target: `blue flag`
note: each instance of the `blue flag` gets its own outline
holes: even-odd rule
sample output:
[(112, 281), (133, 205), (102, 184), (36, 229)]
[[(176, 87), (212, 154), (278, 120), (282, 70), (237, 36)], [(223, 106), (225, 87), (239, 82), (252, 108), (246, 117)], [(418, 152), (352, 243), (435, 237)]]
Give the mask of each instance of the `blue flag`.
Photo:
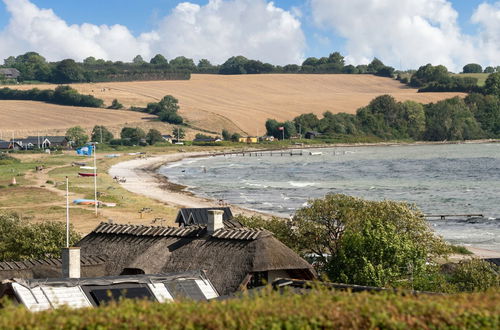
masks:
[(87, 145), (89, 146), (85, 146), (75, 150), (78, 155), (85, 156), (92, 156), (93, 146), (91, 145)]

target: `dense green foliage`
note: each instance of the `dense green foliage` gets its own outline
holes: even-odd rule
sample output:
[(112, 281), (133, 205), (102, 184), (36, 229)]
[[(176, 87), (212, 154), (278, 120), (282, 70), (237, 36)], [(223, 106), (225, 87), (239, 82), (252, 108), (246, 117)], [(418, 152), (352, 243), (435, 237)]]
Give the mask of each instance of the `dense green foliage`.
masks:
[(109, 143), (114, 137), (112, 133), (104, 126), (100, 125), (95, 125), (92, 131), (91, 137), (91, 141), (101, 143)]
[(170, 95), (167, 95), (158, 102), (154, 102), (148, 103), (146, 108), (132, 107), (131, 109), (135, 111), (146, 112), (152, 114), (157, 115), (161, 121), (170, 123), (178, 125), (183, 123), (183, 119), (178, 113), (179, 108), (178, 101), (176, 98)]
[(76, 127), (69, 128), (66, 133), (66, 138), (71, 142), (73, 146), (77, 147), (81, 147), (82, 146), (86, 143), (88, 142), (89, 138), (85, 131), (82, 127), (78, 126), (74, 126)]
[[(0, 213), (0, 261), (17, 261), (29, 259), (60, 258), (60, 254), (61, 248), (66, 246), (66, 231), (65, 224), (61, 222), (51, 222), (31, 223), (26, 219), (16, 214), (4, 213)], [(71, 227), (70, 232), (70, 243), (74, 244), (82, 238)]]
[(463, 67), (463, 73), (482, 73), (483, 71), (482, 66), (479, 64), (475, 63), (471, 63), (466, 65)]
[(153, 145), (164, 140), (163, 139), (161, 132), (155, 129), (150, 129), (146, 135), (146, 141), (149, 145)]
[(122, 142), (123, 145), (144, 145), (146, 142), (146, 134), (141, 128), (137, 127), (134, 128), (130, 127), (124, 127), (121, 131), (120, 135)]
[(329, 281), (362, 285), (401, 287), (429, 291), (445, 292), (478, 291), (500, 286), (500, 268), (482, 260), (470, 259), (443, 269), (436, 260), (442, 261), (451, 251), (450, 247), (430, 229), (421, 212), (407, 203), (387, 201), (375, 202), (343, 195), (328, 195), (324, 198), (310, 201), (308, 206), (298, 210), (292, 220), (278, 218), (264, 219), (260, 217), (237, 217), (238, 221), (251, 228), (263, 228), (272, 232), (276, 238), (304, 257), (312, 262), (319, 274), (327, 277)]
[(178, 141), (184, 138), (185, 136), (185, 132), (184, 128), (180, 127), (175, 127), (177, 128), (173, 128), (172, 133), (172, 137), (173, 135), (174, 139)]
[(500, 138), (500, 97), (494, 93), (500, 92), (500, 73), (496, 73), (489, 76), (487, 85), (489, 94), (472, 93), (463, 99), (457, 97), (425, 105), (411, 101), (397, 102), (392, 96), (382, 95), (372, 100), (370, 104), (357, 110), (356, 115), (343, 113), (334, 114), (327, 112), (323, 113), (323, 118), (319, 119), (315, 114), (302, 114), (291, 121), (281, 122), (271, 119), (267, 120), (266, 124), (267, 134), (281, 139), (283, 132), (278, 127), (284, 127), (285, 138), (289, 138), (299, 132), (303, 136), (307, 131), (319, 132), (322, 139), (330, 139), (340, 137), (377, 137), (384, 140), (401, 139), (436, 141), (451, 140), (465, 140), (487, 138)]
[(68, 86), (59, 86), (54, 90), (49, 89), (43, 90), (36, 88), (28, 90), (11, 89), (6, 87), (0, 89), (0, 100), (26, 100), (39, 101), (56, 104), (63, 105), (87, 107), (103, 107), (103, 100), (96, 98), (91, 95), (84, 95), (79, 93), (74, 89)]
[(112, 104), (107, 108), (110, 109), (122, 109), (123, 107), (123, 105), (116, 99), (115, 98), (112, 102)]
[(446, 67), (442, 65), (435, 66), (428, 64), (424, 66), (421, 66), (411, 77), (409, 84), (410, 86), (418, 88), (420, 92), (443, 92), (447, 91), (464, 92), (475, 92), (479, 91), (478, 83), (478, 79), (473, 77), (467, 77), (451, 76)]
[(500, 291), (493, 291), (486, 293), (460, 294), (450, 296), (442, 295), (405, 295), (386, 293), (373, 294), (318, 290), (314, 290), (308, 294), (299, 295), (286, 292), (282, 294), (266, 291), (257, 296), (246, 295), (239, 299), (220, 301), (198, 302), (188, 301), (161, 304), (144, 301), (125, 300), (119, 303), (92, 309), (69, 310), (65, 309), (33, 313), (25, 309), (10, 305), (0, 311), (0, 329), (135, 329), (321, 329), (474, 329), (497, 329), (500, 325)]

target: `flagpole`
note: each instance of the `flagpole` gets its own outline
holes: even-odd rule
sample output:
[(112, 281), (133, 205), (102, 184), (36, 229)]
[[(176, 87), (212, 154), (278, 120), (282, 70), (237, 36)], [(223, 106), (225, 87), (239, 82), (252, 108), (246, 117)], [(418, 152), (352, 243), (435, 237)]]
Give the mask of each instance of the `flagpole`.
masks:
[(69, 218), (69, 181), (67, 175), (66, 178), (66, 247), (69, 248), (70, 225)]
[(93, 145), (94, 161), (94, 188), (95, 206), (95, 212), (96, 218), (98, 215), (98, 209), (97, 190), (97, 177), (96, 158), (96, 144), (94, 141)]

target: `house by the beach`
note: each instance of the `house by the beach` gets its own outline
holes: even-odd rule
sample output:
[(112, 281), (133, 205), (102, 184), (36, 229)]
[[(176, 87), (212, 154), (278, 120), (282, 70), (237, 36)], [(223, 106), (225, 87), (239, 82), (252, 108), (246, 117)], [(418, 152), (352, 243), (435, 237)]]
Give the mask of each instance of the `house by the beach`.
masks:
[(169, 143), (173, 143), (173, 138), (174, 140), (173, 136), (166, 134), (168, 135), (162, 135), (163, 140)]
[(14, 68), (0, 68), (0, 76), (2, 76), (8, 79), (16, 79), (20, 76), (20, 72), (16, 69)]
[(246, 143), (250, 144), (254, 143), (258, 143), (259, 141), (258, 137), (254, 136), (249, 136), (247, 137), (240, 137), (239, 140), (240, 143)]
[(61, 307), (79, 308), (94, 307), (124, 298), (129, 299), (145, 299), (162, 303), (186, 298), (201, 301), (216, 298), (220, 296), (202, 271), (148, 275), (129, 275), (105, 277), (79, 278), (26, 279), (19, 279), (5, 280), (0, 283), (0, 299), (6, 298), (25, 307), (31, 311), (39, 311), (53, 309)]
[(211, 208), (183, 208), (179, 210), (175, 222), (181, 227), (193, 225), (202, 225), (206, 226), (209, 221), (209, 210), (219, 210), (223, 212), (222, 217), (223, 223), (225, 228), (235, 228), (244, 227), (238, 222), (233, 219), (233, 215), (230, 207), (215, 207)]
[[(224, 210), (209, 210), (207, 224), (191, 224), (181, 227), (148, 226), (102, 223), (76, 245), (81, 249), (80, 265), (82, 277), (96, 277), (150, 274), (162, 274), (197, 271), (203, 271), (219, 295), (227, 295), (243, 289), (256, 287), (280, 278), (290, 278), (306, 280), (316, 279), (316, 274), (311, 265), (278, 240), (269, 231), (238, 227), (229, 227), (229, 222), (223, 220)], [(19, 278), (27, 279), (62, 278), (62, 261), (58, 259), (0, 263), (0, 280)]]
[(81, 249), (82, 256), (88, 256), (105, 254), (108, 259), (105, 265), (106, 275), (119, 275), (126, 269), (146, 274), (153, 274), (186, 271), (203, 270), (220, 295), (226, 295), (242, 289), (258, 286), (278, 278), (314, 279), (316, 275), (311, 265), (278, 240), (269, 231), (244, 228), (225, 228), (223, 218), (223, 210), (214, 210), (209, 212), (208, 224), (204, 225), (191, 225), (182, 227), (143, 226), (102, 223), (77, 244)]

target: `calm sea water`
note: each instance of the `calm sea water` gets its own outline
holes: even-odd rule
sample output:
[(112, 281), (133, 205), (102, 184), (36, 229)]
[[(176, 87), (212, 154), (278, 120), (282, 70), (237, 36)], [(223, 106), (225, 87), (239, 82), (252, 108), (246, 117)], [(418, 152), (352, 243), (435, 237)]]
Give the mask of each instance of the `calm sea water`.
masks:
[[(198, 195), (222, 200), (247, 208), (287, 217), (292, 215), (296, 209), (305, 206), (309, 199), (322, 197), (329, 193), (340, 193), (375, 200), (391, 199), (415, 203), (425, 214), (483, 214), (485, 218), (472, 220), (464, 218), (430, 221), (435, 230), (450, 242), (480, 247), (500, 251), (500, 144), (482, 144), (360, 147), (346, 147), (326, 149), (304, 150), (303, 156), (272, 156), (268, 153), (251, 157), (238, 155), (191, 159), (164, 166), (159, 170), (173, 182), (186, 185), (190, 191)], [(320, 155), (310, 155), (310, 151), (323, 153)]]

